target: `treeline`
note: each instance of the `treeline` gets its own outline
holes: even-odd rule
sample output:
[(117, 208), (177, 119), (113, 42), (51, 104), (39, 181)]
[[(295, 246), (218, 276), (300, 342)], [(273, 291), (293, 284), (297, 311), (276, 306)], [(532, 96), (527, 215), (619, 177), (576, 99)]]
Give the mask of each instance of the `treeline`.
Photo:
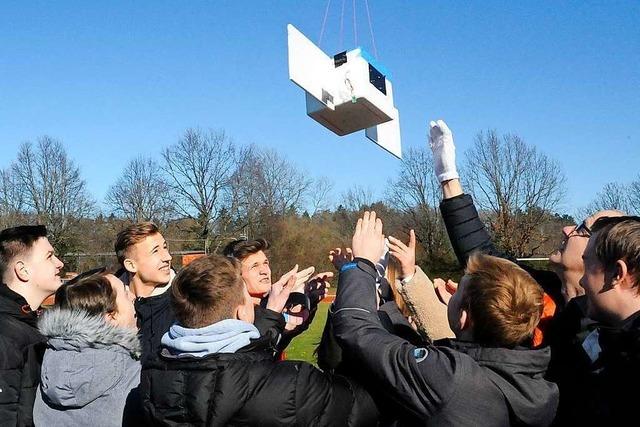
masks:
[[(419, 263), (429, 269), (441, 271), (455, 268), (455, 262), (439, 215), (440, 187), (434, 176), (431, 154), (427, 147), (406, 151), (398, 175), (389, 181), (383, 194), (377, 198), (365, 187), (355, 184), (334, 203), (333, 184), (329, 179), (311, 177), (276, 150), (235, 143), (224, 131), (187, 129), (177, 142), (161, 150), (158, 162), (151, 157), (134, 157), (125, 165), (119, 178), (110, 187), (101, 208), (89, 192), (79, 166), (72, 160), (61, 141), (48, 136), (22, 144), (13, 162), (0, 172), (0, 228), (35, 222), (47, 225), (52, 241), (71, 269), (85, 269), (97, 264), (112, 263), (113, 240), (118, 230), (131, 222), (151, 220), (161, 225), (173, 252), (193, 250), (217, 251), (231, 239), (265, 237), (273, 243), (271, 254), (275, 272), (280, 273), (295, 263), (328, 268), (327, 251), (333, 247), (347, 244), (358, 213), (365, 209), (376, 209), (385, 220), (385, 229), (401, 238), (413, 227), (419, 240)], [(565, 178), (559, 164), (516, 135), (500, 135), (493, 130), (477, 134), (473, 147), (458, 158), (464, 187), (473, 195), (496, 242), (504, 251), (516, 256), (547, 254), (558, 244), (558, 226), (574, 222), (572, 216), (556, 214), (565, 194)], [(611, 183), (590, 206), (637, 210), (640, 206), (640, 179), (627, 186)], [(619, 197), (612, 201), (610, 185), (615, 188)], [(625, 206), (610, 205), (624, 199)]]

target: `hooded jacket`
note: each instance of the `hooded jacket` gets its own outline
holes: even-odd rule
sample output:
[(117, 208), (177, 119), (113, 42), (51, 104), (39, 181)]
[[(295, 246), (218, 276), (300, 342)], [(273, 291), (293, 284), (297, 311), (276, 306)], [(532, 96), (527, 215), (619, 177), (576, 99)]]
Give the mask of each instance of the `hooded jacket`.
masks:
[(42, 367), (40, 391), (37, 395), (34, 407), (34, 420), (36, 425), (57, 426), (123, 426), (123, 419), (129, 420), (129, 413), (125, 418), (125, 404), (129, 399), (129, 408), (133, 412), (141, 368), (138, 359), (140, 355), (140, 345), (136, 330), (119, 327), (106, 322), (102, 316), (93, 316), (82, 310), (65, 310), (56, 308), (44, 313), (39, 325), (42, 334), (48, 337), (48, 347), (45, 353)]
[(620, 325), (614, 327), (602, 325), (598, 328), (598, 342), (601, 350), (595, 365), (595, 370), (585, 380), (580, 383), (581, 411), (576, 417), (583, 425), (598, 425), (633, 426), (638, 425), (637, 414), (637, 391), (640, 380), (640, 312), (636, 312), (627, 319)]
[[(593, 376), (591, 362), (581, 346), (584, 339), (591, 331), (594, 322), (586, 317), (586, 296), (575, 297), (565, 304), (560, 292), (561, 280), (555, 272), (535, 269), (525, 265), (519, 265), (528, 272), (553, 299), (557, 307), (562, 309), (557, 311), (545, 328), (544, 341), (551, 349), (551, 359), (547, 375), (548, 380), (558, 383), (560, 391), (560, 402), (555, 425), (589, 424), (594, 418), (584, 409), (589, 405), (585, 403), (584, 392)], [(471, 196), (465, 194), (442, 200), (440, 207), (441, 213), (453, 248), (461, 265), (465, 265), (470, 254), (476, 250), (496, 256), (504, 256), (495, 248), (485, 227), (479, 218)]]
[(218, 352), (197, 356), (181, 353), (172, 355), (178, 347), (177, 336), (166, 340), (173, 345), (171, 353), (167, 348), (162, 350), (161, 357), (144, 365), (141, 382), (141, 392), (149, 425), (174, 426), (225, 426), (229, 425), (246, 426), (363, 426), (376, 425), (377, 411), (370, 397), (361, 387), (343, 377), (326, 375), (306, 362), (274, 361), (272, 340), (264, 336), (233, 352), (225, 353)]
[(336, 338), (346, 354), (360, 363), (352, 365), (358, 370), (357, 375), (370, 378), (366, 385), (387, 395), (390, 403), (402, 417), (401, 424), (445, 426), (525, 426), (547, 426), (553, 421), (558, 402), (558, 391), (556, 385), (545, 380), (544, 376), (550, 356), (549, 348), (534, 350), (523, 348), (510, 349), (481, 347), (477, 344), (448, 340), (418, 347), (386, 331), (382, 326), (376, 314), (375, 285), (375, 270), (373, 264), (357, 257), (355, 261), (342, 267), (333, 317)]
[(0, 284), (0, 425), (5, 426), (28, 426), (33, 425), (32, 415), (35, 396), (40, 377), (40, 366), (45, 347), (45, 339), (36, 328), (38, 316), (36, 312), (31, 310), (25, 299), (20, 295), (10, 289), (4, 284)]
[[(171, 293), (168, 287), (162, 294), (146, 297), (137, 297), (134, 303), (142, 348), (141, 364), (158, 358), (161, 348), (161, 340), (163, 336), (176, 321), (175, 314), (171, 302)], [(281, 314), (259, 306), (254, 306), (255, 316), (255, 325), (262, 336), (268, 336), (272, 342), (280, 344), (281, 336), (284, 330), (285, 322)]]

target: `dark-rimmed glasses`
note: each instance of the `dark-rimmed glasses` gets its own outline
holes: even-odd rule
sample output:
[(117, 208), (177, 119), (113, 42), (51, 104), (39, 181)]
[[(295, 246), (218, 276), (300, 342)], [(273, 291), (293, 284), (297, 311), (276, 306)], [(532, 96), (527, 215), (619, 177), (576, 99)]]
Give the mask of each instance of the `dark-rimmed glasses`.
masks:
[(584, 237), (588, 238), (592, 235), (592, 231), (586, 224), (584, 220), (583, 222), (575, 227), (570, 233), (566, 235), (566, 239), (568, 239), (572, 237)]

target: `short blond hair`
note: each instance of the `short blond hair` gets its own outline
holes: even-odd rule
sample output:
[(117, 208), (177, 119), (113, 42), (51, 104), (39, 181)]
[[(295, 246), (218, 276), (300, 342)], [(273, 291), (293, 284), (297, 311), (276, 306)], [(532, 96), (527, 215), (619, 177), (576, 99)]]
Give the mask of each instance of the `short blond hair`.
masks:
[(484, 345), (513, 348), (531, 337), (540, 320), (543, 309), (543, 291), (539, 284), (524, 270), (511, 261), (487, 255), (475, 253), (469, 258), (466, 270), (468, 277), (462, 298), (463, 307), (469, 311), (473, 327), (475, 341)]

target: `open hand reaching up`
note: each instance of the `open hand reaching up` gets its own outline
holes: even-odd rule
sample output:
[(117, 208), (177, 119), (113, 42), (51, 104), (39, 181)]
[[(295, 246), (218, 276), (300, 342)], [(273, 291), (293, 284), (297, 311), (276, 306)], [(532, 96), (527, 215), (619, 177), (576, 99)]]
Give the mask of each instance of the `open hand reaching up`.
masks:
[(358, 219), (352, 241), (352, 248), (354, 257), (360, 257), (368, 260), (374, 265), (381, 257), (384, 251), (385, 239), (383, 233), (383, 225), (381, 219), (376, 217), (376, 213), (365, 211), (362, 218)]

